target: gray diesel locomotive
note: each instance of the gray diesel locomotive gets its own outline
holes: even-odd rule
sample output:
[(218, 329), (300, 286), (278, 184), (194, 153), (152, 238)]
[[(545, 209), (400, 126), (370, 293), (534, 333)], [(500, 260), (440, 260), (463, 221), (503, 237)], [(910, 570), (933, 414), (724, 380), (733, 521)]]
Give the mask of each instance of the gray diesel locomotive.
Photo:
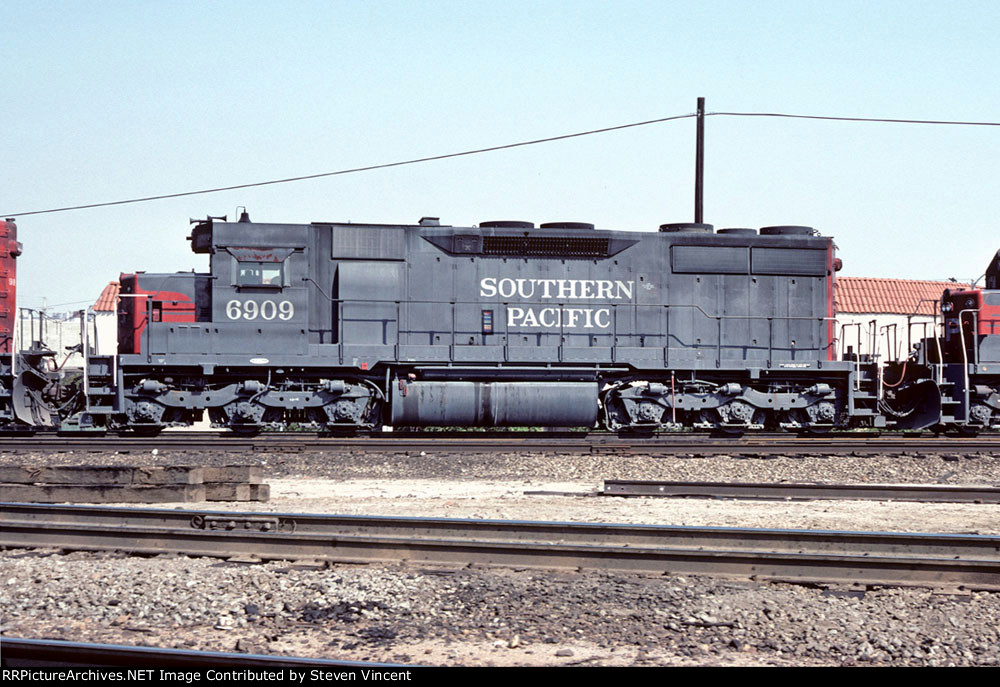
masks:
[(245, 431), (296, 424), (324, 429), (363, 429), (384, 426), (602, 426), (618, 430), (686, 427), (740, 430), (771, 427), (817, 430), (885, 422), (877, 404), (875, 367), (837, 359), (834, 313), (835, 248), (832, 239), (801, 225), (719, 230), (700, 224), (665, 224), (656, 232), (604, 231), (582, 223), (483, 222), (477, 227), (453, 227), (425, 217), (415, 226), (315, 222), (306, 225), (253, 223), (245, 214), (237, 223), (210, 219), (198, 222), (189, 236), (193, 252), (210, 255), (209, 273), (122, 274), (119, 308), (119, 355), (88, 358), (83, 424), (151, 432), (196, 421), (206, 410), (215, 424)]

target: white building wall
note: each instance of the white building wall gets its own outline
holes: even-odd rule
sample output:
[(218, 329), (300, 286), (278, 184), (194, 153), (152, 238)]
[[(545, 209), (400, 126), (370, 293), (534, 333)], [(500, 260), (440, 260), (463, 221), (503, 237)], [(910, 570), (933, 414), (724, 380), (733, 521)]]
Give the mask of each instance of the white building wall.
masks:
[(82, 355), (77, 352), (70, 354), (67, 349), (78, 345), (82, 342), (81, 315), (79, 311), (72, 313), (41, 313), (36, 311), (29, 316), (25, 311), (19, 322), (18, 348), (28, 348), (34, 341), (39, 341), (55, 353), (54, 364), (64, 369), (82, 369), (83, 363)]
[[(920, 342), (921, 338), (934, 336), (933, 316), (910, 316), (891, 314), (851, 313), (837, 313), (838, 357), (842, 359), (850, 346), (854, 353), (865, 355), (876, 353), (881, 361), (905, 359), (914, 345)], [(873, 336), (875, 343), (874, 350), (872, 346)], [(860, 347), (859, 344), (859, 328), (860, 324)]]
[(95, 355), (113, 355), (117, 354), (117, 319), (114, 312), (94, 312), (94, 337), (91, 343), (91, 349)]
[[(20, 347), (25, 348), (35, 341), (41, 341), (50, 349), (55, 352), (55, 365), (62, 365), (63, 369), (83, 368), (83, 356), (75, 351), (63, 365), (69, 348), (80, 345), (82, 341), (81, 321), (82, 313), (78, 311), (73, 313), (47, 313), (44, 318), (44, 325), (40, 325), (41, 318), (38, 312), (33, 318), (26, 316), (22, 318), (19, 335)], [(115, 355), (117, 351), (117, 318), (113, 312), (94, 312), (91, 316), (87, 335), (91, 353), (95, 355)]]

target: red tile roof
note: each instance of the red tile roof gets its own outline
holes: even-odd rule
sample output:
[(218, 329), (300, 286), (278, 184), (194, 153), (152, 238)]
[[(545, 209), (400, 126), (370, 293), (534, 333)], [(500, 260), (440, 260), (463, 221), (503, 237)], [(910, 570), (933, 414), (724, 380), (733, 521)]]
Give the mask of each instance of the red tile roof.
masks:
[(912, 314), (933, 315), (935, 311), (934, 302), (940, 299), (945, 289), (968, 288), (968, 284), (957, 283), (946, 281), (927, 281), (894, 279), (841, 277), (836, 279), (835, 304), (837, 313), (867, 313), (908, 315)]
[(94, 312), (114, 312), (116, 308), (116, 300), (118, 296), (120, 288), (119, 282), (110, 282), (104, 289), (93, 308)]

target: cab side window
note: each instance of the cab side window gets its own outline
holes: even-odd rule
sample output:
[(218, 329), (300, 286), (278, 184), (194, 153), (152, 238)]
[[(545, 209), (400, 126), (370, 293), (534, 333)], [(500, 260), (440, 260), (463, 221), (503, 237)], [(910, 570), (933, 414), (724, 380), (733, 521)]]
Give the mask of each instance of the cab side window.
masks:
[(238, 261), (236, 286), (280, 288), (285, 285), (285, 273), (284, 262)]

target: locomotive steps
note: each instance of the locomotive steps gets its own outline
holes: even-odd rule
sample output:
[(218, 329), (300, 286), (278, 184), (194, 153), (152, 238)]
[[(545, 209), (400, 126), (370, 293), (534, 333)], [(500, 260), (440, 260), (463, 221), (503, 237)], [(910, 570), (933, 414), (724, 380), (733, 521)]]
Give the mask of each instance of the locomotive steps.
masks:
[(170, 466), (150, 467), (92, 466), (0, 466), (0, 500), (45, 503), (77, 502), (88, 503), (149, 503), (223, 501), (269, 501), (269, 486), (263, 483), (260, 467), (235, 465), (220, 467)]

